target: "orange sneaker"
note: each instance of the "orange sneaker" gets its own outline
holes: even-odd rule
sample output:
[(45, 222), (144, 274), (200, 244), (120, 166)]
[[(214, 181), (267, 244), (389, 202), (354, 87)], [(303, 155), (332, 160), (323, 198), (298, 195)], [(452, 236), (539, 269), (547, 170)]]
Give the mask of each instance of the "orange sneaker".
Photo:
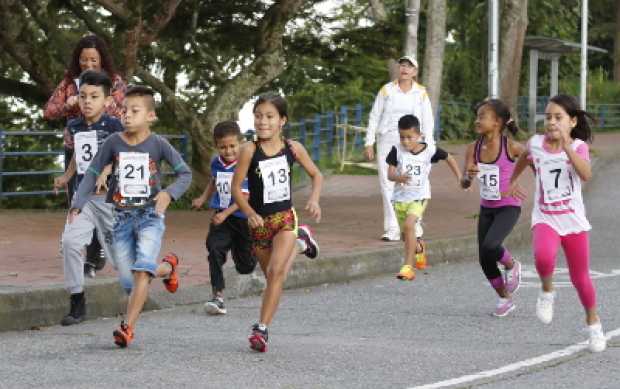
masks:
[(162, 280), (167, 290), (171, 293), (175, 293), (179, 286), (179, 279), (177, 274), (176, 269), (180, 261), (178, 257), (173, 253), (168, 253), (161, 261), (169, 263), (172, 269), (170, 274), (169, 274), (168, 278)]
[(127, 324), (123, 321), (122, 321), (118, 329), (113, 332), (114, 342), (118, 347), (124, 348), (128, 346), (132, 342), (134, 335), (132, 327)]
[(422, 239), (418, 239), (417, 243), (416, 252), (416, 262), (415, 266), (417, 270), (418, 269), (422, 270), (427, 268), (427, 264), (426, 247), (425, 243)]
[(398, 279), (411, 281), (415, 279), (415, 271), (412, 266), (408, 265), (403, 265), (400, 270), (398, 274), (396, 276)]

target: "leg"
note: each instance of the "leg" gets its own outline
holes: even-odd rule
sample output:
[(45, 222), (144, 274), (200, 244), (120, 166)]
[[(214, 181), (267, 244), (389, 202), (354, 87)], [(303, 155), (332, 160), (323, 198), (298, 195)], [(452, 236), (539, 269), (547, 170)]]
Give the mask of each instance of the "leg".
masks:
[[(294, 252), (295, 242), (296, 237), (293, 231), (284, 230), (277, 233), (273, 240), (273, 246), (271, 250), (271, 254), (266, 265), (266, 273), (267, 285), (263, 293), (263, 297), (260, 316), (260, 322), (266, 325), (270, 324), (277, 309), (285, 280), (287, 275), (287, 269), (290, 269)], [(261, 257), (259, 255), (259, 260), (261, 263), (262, 268), (264, 261), (260, 261)]]
[(542, 283), (542, 290), (549, 293), (553, 291), (553, 275), (557, 253), (560, 243), (560, 237), (554, 229), (545, 224), (538, 224), (533, 227), (533, 245), (535, 262), (536, 268)]
[(388, 166), (385, 160), (393, 145), (399, 141), (395, 138), (393, 143), (388, 139), (382, 139), (377, 144), (377, 161), (379, 181), (382, 197), (384, 220), (384, 232), (390, 240), (396, 240), (400, 233), (397, 219), (391, 202), (394, 189), (394, 183), (387, 178), (387, 172)]
[(417, 241), (415, 235), (415, 226), (417, 222), (417, 217), (413, 214), (408, 214), (403, 224), (402, 233), (404, 237), (405, 245), (405, 264), (413, 267), (415, 263), (416, 255)]
[(255, 270), (257, 262), (257, 258), (252, 252), (252, 242), (247, 221), (248, 220), (233, 217), (230, 221), (232, 236), (232, 240), (234, 243), (231, 248), (233, 261), (234, 261), (237, 272), (241, 274), (250, 274)]
[(220, 225), (211, 224), (207, 240), (208, 258), (211, 284), (212, 288), (213, 296), (219, 295), (223, 295), (223, 291), (225, 287), (225, 283), (223, 273), (223, 266), (226, 261), (227, 252), (229, 251), (233, 242), (232, 237), (233, 232), (228, 224), (231, 216)]
[(66, 224), (62, 239), (62, 246), (64, 261), (65, 286), (70, 293), (74, 294), (83, 292), (84, 282), (84, 274), (83, 269), (85, 258), (84, 259), (86, 246), (91, 242), (95, 225), (94, 219), (96, 218), (92, 208), (92, 202), (87, 202), (82, 211), (74, 220), (71, 224)]
[(589, 236), (588, 232), (582, 232), (577, 234), (572, 234), (562, 237), (561, 241), (567, 261), (571, 280), (578, 293), (581, 302), (586, 312), (586, 321), (589, 326), (599, 322), (596, 306), (596, 293), (590, 276), (589, 265), (590, 261), (589, 254)]
[(506, 290), (505, 284), (500, 271), (497, 265), (497, 256), (495, 255), (495, 248), (490, 239), (488, 241), (487, 238), (495, 219), (495, 211), (492, 209), (481, 207), (478, 219), (478, 231), (479, 261), (483, 272), (491, 285), (499, 296), (503, 298), (507, 298), (510, 297)]

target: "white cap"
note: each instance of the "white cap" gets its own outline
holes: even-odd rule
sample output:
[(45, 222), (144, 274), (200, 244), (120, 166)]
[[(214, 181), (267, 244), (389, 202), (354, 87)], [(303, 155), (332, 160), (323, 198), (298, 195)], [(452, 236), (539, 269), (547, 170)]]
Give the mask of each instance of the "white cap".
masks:
[(407, 55), (400, 57), (398, 61), (399, 63), (405, 60), (409, 61), (411, 64), (417, 68), (418, 68), (418, 63), (414, 56), (410, 55)]

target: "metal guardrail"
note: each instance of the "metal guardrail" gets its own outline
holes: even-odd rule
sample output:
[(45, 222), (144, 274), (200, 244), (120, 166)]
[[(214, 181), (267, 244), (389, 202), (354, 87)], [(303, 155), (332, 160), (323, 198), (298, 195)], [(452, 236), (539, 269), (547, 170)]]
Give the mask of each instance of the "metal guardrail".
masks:
[[(42, 196), (65, 192), (61, 190), (57, 192), (52, 190), (18, 191), (4, 192), (3, 177), (18, 177), (47, 176), (57, 174), (61, 174), (65, 171), (58, 169), (54, 170), (30, 171), (4, 171), (4, 162), (5, 158), (25, 157), (58, 156), (64, 155), (64, 150), (38, 151), (5, 151), (6, 145), (6, 139), (9, 137), (41, 137), (52, 136), (62, 138), (63, 133), (58, 131), (7, 131), (0, 128), (0, 199), (9, 197), (26, 196)], [(161, 134), (168, 139), (176, 139), (180, 140), (180, 152), (184, 160), (187, 161), (188, 153), (189, 137), (185, 134), (181, 135), (165, 134)]]

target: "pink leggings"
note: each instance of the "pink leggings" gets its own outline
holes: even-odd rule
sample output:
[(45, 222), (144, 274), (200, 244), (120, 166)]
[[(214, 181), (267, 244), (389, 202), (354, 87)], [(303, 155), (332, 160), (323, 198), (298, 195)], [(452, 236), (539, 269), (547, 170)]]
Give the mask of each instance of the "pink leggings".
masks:
[(538, 273), (541, 278), (546, 278), (552, 276), (554, 271), (557, 253), (558, 249), (561, 243), (567, 260), (571, 282), (577, 290), (581, 302), (585, 309), (590, 309), (595, 307), (596, 303), (596, 293), (589, 272), (589, 236), (587, 231), (561, 236), (551, 227), (546, 224), (536, 224), (533, 228), (533, 243), (535, 263)]

